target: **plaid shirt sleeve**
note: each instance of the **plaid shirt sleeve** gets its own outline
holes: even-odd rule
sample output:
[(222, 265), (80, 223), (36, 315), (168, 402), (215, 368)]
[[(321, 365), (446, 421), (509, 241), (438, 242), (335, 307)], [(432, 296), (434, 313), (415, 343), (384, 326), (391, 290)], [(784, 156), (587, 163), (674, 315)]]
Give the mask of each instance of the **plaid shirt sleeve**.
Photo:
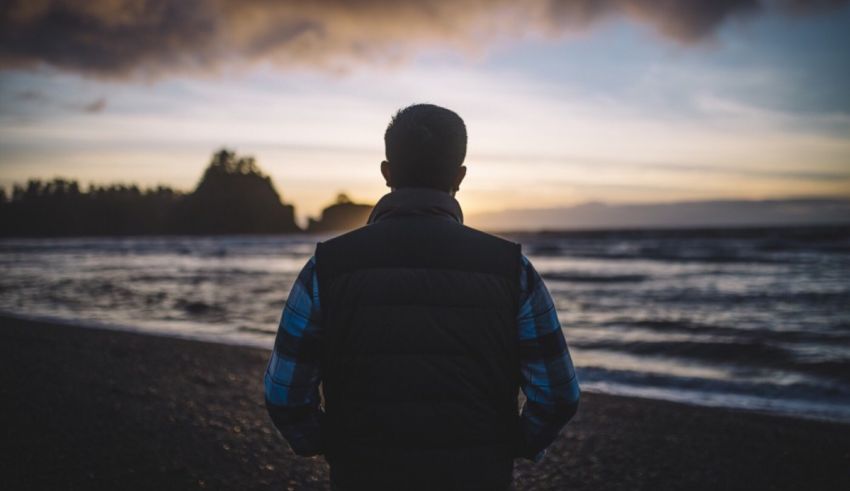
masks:
[(537, 462), (544, 456), (545, 450), (556, 438), (561, 430), (577, 411), (580, 394), (578, 382), (566, 342), (557, 315), (553, 301), (542, 279), (527, 258), (523, 255), (520, 282), (520, 308), (518, 316), (521, 374), (521, 388), (527, 399), (520, 417), (521, 443), (520, 456)]
[(282, 313), (274, 347), (264, 378), (266, 407), (275, 425), (297, 455), (309, 456), (322, 454), (321, 422), (324, 414), (320, 407), (319, 384), (321, 379), (320, 360), (322, 331), (317, 279), (315, 267), (315, 258), (311, 257), (298, 276), (287, 299)]

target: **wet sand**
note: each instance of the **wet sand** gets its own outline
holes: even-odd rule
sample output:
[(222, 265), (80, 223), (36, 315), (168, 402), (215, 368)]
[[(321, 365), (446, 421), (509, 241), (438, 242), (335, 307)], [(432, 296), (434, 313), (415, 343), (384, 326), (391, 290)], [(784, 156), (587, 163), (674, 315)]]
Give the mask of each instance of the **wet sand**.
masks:
[[(304, 459), (295, 457), (273, 427), (263, 407), (262, 376), (269, 353), (262, 350), (0, 317), (0, 384), (4, 430), (0, 445), (0, 489), (328, 489), (327, 466), (321, 458)], [(585, 393), (579, 413), (539, 465), (522, 462), (517, 464), (515, 489), (850, 489), (850, 425), (694, 406), (659, 401)]]

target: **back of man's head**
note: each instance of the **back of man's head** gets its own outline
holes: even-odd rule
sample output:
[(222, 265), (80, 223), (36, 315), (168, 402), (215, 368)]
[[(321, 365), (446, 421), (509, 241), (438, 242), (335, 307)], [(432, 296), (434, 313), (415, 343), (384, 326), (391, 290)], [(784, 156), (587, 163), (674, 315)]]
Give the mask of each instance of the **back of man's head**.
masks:
[(447, 191), (453, 190), (457, 173), (465, 158), (467, 142), (467, 132), (463, 120), (453, 111), (432, 104), (415, 104), (407, 107), (397, 112), (386, 129), (385, 136), (385, 150), (392, 176), (392, 188), (424, 187)]

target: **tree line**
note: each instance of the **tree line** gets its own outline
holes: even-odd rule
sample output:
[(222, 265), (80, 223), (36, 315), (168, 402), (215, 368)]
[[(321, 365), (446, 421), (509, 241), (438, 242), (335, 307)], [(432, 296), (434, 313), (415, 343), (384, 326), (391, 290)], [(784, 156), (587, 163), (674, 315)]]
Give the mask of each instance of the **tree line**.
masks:
[[(197, 187), (191, 193), (184, 193), (164, 186), (142, 189), (135, 185), (90, 186), (84, 190), (75, 180), (57, 179), (47, 181), (31, 180), (25, 185), (15, 185), (9, 195), (0, 187), (0, 236), (93, 236), (116, 235), (235, 234), (295, 233), (302, 231), (295, 222), (294, 207), (282, 201), (270, 178), (261, 171), (252, 157), (240, 157), (230, 150), (222, 149), (214, 154)], [(361, 216), (365, 205), (352, 205)], [(320, 224), (319, 229), (329, 228)]]

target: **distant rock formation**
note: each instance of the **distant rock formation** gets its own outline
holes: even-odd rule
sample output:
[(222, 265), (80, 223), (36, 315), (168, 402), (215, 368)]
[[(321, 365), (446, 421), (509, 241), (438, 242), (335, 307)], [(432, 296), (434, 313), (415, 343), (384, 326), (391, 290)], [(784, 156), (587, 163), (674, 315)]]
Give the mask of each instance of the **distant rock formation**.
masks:
[(83, 190), (76, 181), (57, 178), (51, 181), (30, 180), (25, 186), (14, 186), (10, 197), (0, 188), (0, 236), (90, 236), (192, 234), (253, 234), (302, 232), (295, 222), (293, 206), (282, 202), (269, 177), (263, 174), (252, 157), (238, 157), (234, 152), (224, 149), (215, 153), (196, 189), (188, 195), (165, 187), (144, 190), (134, 185), (89, 186), (88, 190)]
[(283, 203), (270, 178), (262, 173), (252, 157), (237, 157), (234, 152), (223, 149), (216, 153), (194, 192), (180, 202), (175, 213), (176, 228), (184, 233), (197, 234), (287, 233), (300, 231), (294, 219), (294, 207)]
[(344, 193), (340, 193), (337, 197), (336, 202), (323, 210), (319, 220), (309, 219), (309, 223), (307, 228), (307, 232), (312, 233), (320, 233), (350, 230), (365, 225), (373, 207), (373, 205), (353, 203), (349, 197)]

